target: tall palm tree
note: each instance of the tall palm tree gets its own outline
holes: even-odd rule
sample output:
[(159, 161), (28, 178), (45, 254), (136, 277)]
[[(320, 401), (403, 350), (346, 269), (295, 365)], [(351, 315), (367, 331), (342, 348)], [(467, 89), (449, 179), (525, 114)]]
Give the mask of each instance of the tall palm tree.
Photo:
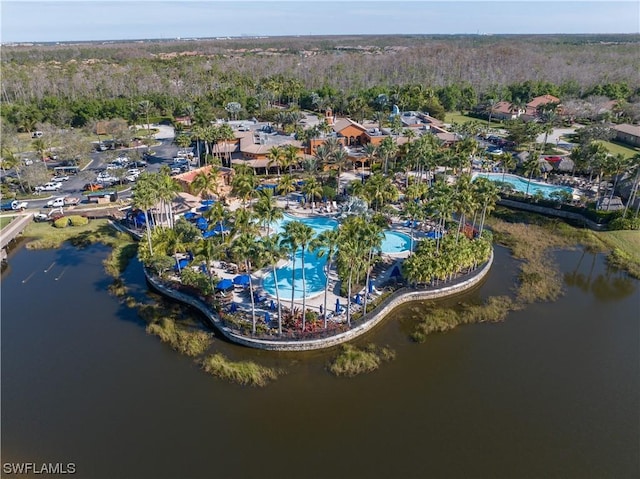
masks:
[(481, 221), (480, 220), (479, 234), (481, 237), (484, 227), (486, 214), (495, 208), (495, 204), (499, 200), (498, 189), (495, 183), (483, 177), (477, 177), (473, 184), (479, 202), (482, 206)]
[(296, 189), (295, 183), (293, 177), (290, 175), (285, 175), (280, 178), (277, 188), (278, 193), (286, 197), (286, 207), (289, 208), (289, 196), (288, 198), (289, 193), (294, 192)]
[(281, 260), (287, 257), (288, 250), (281, 240), (282, 239), (279, 233), (262, 238), (261, 243), (262, 243), (261, 252), (263, 256), (264, 263), (271, 266), (274, 281), (278, 311), (278, 333), (282, 335), (282, 308), (280, 300), (280, 296), (277, 272), (277, 263)]
[(292, 319), (294, 319), (295, 282), (296, 270), (296, 254), (300, 244), (297, 232), (300, 222), (298, 221), (292, 221), (284, 224), (281, 243), (290, 251), (292, 260), (291, 299), (291, 309)]
[(306, 179), (302, 190), (305, 195), (308, 202), (313, 202), (317, 198), (321, 198), (323, 190), (322, 185), (313, 176)]
[(297, 146), (290, 144), (283, 147), (283, 157), (289, 169), (289, 174), (292, 174), (293, 167), (298, 165), (299, 159), (299, 150)]
[(284, 153), (280, 146), (274, 146), (269, 149), (267, 154), (268, 164), (268, 168), (269, 168), (275, 165), (277, 168), (277, 175), (279, 179), (281, 175), (281, 169)]
[(528, 181), (526, 190), (525, 195), (528, 196), (528, 192), (530, 187), (532, 177), (535, 175), (537, 176), (541, 174), (541, 168), (538, 154), (533, 151), (523, 165), (523, 169), (525, 173), (528, 177)]
[(232, 190), (234, 194), (242, 199), (242, 202), (245, 207), (248, 200), (255, 192), (256, 183), (256, 179), (255, 175), (248, 173), (238, 173), (233, 176), (232, 183)]
[(500, 162), (503, 172), (502, 178), (502, 182), (504, 182), (505, 175), (508, 170), (515, 168), (516, 164), (516, 160), (511, 153), (503, 152), (499, 157)]
[(249, 290), (251, 299), (252, 319), (252, 334), (256, 335), (255, 297), (254, 299), (252, 276), (252, 261), (256, 260), (258, 256), (258, 247), (254, 235), (247, 233), (241, 233), (233, 242), (231, 249), (232, 256), (239, 262), (244, 263), (246, 272), (249, 278)]
[(228, 211), (224, 207), (222, 203), (216, 202), (208, 209), (203, 213), (203, 217), (205, 218), (213, 224), (217, 224), (220, 230), (221, 237), (222, 237), (224, 241), (225, 236), (225, 231), (223, 227), (224, 222), (229, 219), (230, 216)]
[(172, 203), (181, 190), (178, 184), (172, 176), (165, 170), (164, 168), (156, 178), (155, 186), (157, 191), (158, 199), (161, 201), (165, 215), (168, 220), (170, 228), (174, 226), (174, 220)]
[[(384, 238), (384, 234), (381, 227), (374, 222), (366, 223), (362, 229), (362, 239), (366, 253), (366, 267), (365, 290), (363, 306), (363, 315), (367, 314), (368, 296), (367, 288), (369, 284), (373, 260), (375, 252), (380, 250)], [(410, 247), (413, 248), (413, 242)]]
[(336, 180), (337, 182), (338, 192), (340, 189), (340, 181), (342, 170), (347, 168), (347, 167), (350, 162), (347, 151), (343, 148), (337, 148), (331, 155), (331, 161), (334, 166), (337, 167), (337, 171), (338, 171)]
[(207, 172), (198, 172), (190, 186), (191, 192), (196, 195), (202, 195), (206, 197), (213, 195), (217, 198), (219, 197), (218, 186), (218, 168), (214, 167), (210, 167), (211, 169)]
[(283, 213), (282, 209), (277, 207), (273, 197), (273, 189), (262, 189), (259, 193), (257, 202), (254, 204), (253, 208), (257, 218), (267, 230), (267, 236), (271, 234), (270, 229), (272, 223), (283, 218)]
[(327, 319), (328, 315), (327, 306), (328, 291), (330, 282), (329, 280), (333, 259), (337, 253), (340, 238), (340, 234), (338, 230), (328, 230), (319, 234), (311, 243), (309, 249), (316, 252), (318, 258), (326, 256), (325, 274), (326, 276), (323, 306), (324, 322), (324, 328), (327, 329)]
[(292, 233), (295, 238), (295, 242), (301, 250), (302, 253), (301, 258), (302, 282), (303, 295), (302, 314), (302, 332), (305, 332), (306, 322), (306, 285), (305, 262), (305, 254), (314, 236), (314, 231), (310, 226), (298, 221), (294, 221), (286, 224), (285, 228), (293, 223), (293, 226), (288, 229), (290, 230), (285, 229), (285, 234)]
[(202, 238), (197, 244), (195, 250), (195, 259), (204, 261), (207, 268), (207, 275), (209, 276), (212, 292), (215, 288), (214, 281), (214, 275), (211, 266), (213, 261), (220, 259), (223, 255), (226, 246), (222, 242), (222, 236), (218, 236), (210, 238)]
[(148, 210), (157, 204), (157, 191), (152, 186), (152, 176), (148, 173), (142, 173), (139, 177), (133, 192), (133, 206), (143, 211), (145, 219), (146, 232), (150, 254), (153, 255), (153, 249), (151, 235), (151, 226), (149, 220)]

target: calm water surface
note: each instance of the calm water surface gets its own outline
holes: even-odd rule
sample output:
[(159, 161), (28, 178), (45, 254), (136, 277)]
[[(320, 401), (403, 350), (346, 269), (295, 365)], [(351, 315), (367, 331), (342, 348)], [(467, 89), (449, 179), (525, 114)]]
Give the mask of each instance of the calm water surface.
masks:
[[(400, 309), (361, 341), (389, 345), (397, 351), (397, 359), (372, 374), (352, 379), (336, 379), (323, 370), (335, 351), (295, 355), (251, 351), (216, 339), (213, 348), (233, 358), (246, 358), (287, 369), (288, 374), (264, 389), (242, 388), (205, 375), (195, 364), (148, 335), (137, 316), (105, 291), (109, 283), (101, 263), (108, 253), (102, 246), (79, 250), (67, 247), (48, 251), (15, 250), (2, 277), (2, 462), (75, 462), (78, 477), (89, 478), (317, 478), (604, 478), (634, 478), (639, 476), (640, 424), (639, 283), (605, 267), (602, 257), (575, 251), (556, 254), (566, 278), (566, 294), (554, 304), (538, 304), (510, 315), (504, 323), (466, 326), (449, 333), (432, 336), (422, 345), (407, 339), (414, 320), (424, 314), (426, 305), (412, 304)], [(486, 282), (476, 290), (448, 301), (452, 305), (510, 291), (517, 267), (503, 249), (497, 249), (496, 264)], [(135, 295), (147, 291), (141, 273), (134, 263), (126, 275)]]

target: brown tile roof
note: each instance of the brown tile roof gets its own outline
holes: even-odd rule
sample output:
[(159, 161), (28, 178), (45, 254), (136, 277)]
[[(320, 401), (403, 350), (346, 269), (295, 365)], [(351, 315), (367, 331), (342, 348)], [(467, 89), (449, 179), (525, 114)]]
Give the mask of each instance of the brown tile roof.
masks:
[(549, 103), (560, 103), (560, 99), (554, 96), (550, 95), (544, 95), (533, 98), (526, 106), (531, 108), (536, 109), (541, 105)]

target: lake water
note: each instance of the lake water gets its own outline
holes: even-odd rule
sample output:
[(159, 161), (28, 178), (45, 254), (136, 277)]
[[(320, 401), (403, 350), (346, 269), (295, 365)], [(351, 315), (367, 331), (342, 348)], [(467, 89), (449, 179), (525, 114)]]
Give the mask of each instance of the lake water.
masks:
[[(557, 258), (567, 278), (566, 294), (554, 304), (537, 304), (511, 315), (502, 323), (465, 326), (445, 334), (436, 334), (420, 345), (407, 339), (416, 318), (423, 316), (426, 306), (415, 303), (403, 307), (357, 343), (387, 345), (396, 350), (397, 358), (374, 373), (351, 379), (334, 378), (324, 370), (335, 351), (280, 354), (250, 350), (216, 339), (212, 348), (235, 359), (244, 358), (287, 369), (288, 373), (264, 389), (245, 388), (215, 379), (144, 331), (144, 326), (134, 313), (105, 291), (109, 283), (101, 263), (108, 251), (99, 246), (81, 250), (66, 246), (55, 251), (13, 251), (2, 277), (2, 462), (73, 462), (81, 478), (358, 478), (626, 478), (639, 477), (640, 447), (639, 283), (605, 267), (602, 256), (575, 251), (558, 253)], [(475, 290), (447, 301), (447, 305), (506, 293), (513, 284), (517, 267), (502, 248), (496, 249), (496, 262), (486, 282)], [(125, 276), (135, 295), (144, 295), (147, 288), (135, 262)]]

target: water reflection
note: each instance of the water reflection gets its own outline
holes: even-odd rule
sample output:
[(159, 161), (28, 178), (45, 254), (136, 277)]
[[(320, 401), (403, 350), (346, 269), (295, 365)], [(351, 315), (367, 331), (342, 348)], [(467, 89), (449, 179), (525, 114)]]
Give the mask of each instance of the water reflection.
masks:
[(596, 299), (603, 302), (616, 301), (625, 298), (633, 294), (636, 290), (637, 286), (637, 282), (630, 277), (623, 271), (605, 264), (604, 267), (595, 269), (598, 258), (602, 261), (603, 254), (599, 253), (594, 253), (583, 250), (580, 255), (579, 259), (572, 271), (564, 273), (564, 281), (567, 286), (571, 287), (575, 287), (586, 293), (591, 292)]

